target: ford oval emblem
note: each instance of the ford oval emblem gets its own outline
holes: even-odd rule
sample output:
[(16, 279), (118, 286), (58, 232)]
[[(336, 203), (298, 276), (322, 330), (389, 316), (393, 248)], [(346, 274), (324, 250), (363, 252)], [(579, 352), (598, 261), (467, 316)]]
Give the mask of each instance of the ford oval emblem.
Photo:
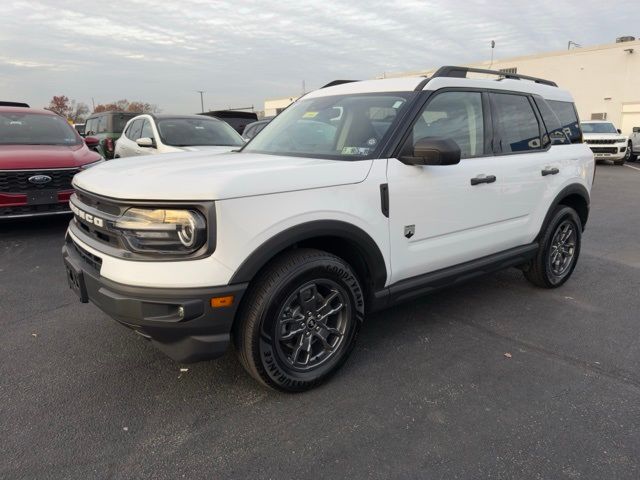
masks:
[(28, 178), (28, 181), (33, 184), (38, 185), (43, 185), (49, 183), (52, 179), (50, 176), (46, 175), (35, 175)]

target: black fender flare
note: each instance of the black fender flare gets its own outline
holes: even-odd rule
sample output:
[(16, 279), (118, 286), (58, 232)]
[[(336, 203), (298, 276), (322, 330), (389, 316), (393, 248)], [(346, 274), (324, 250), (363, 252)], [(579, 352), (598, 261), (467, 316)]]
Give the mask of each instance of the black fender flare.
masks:
[(352, 224), (336, 220), (318, 220), (303, 223), (283, 230), (265, 242), (252, 252), (242, 263), (230, 279), (229, 284), (250, 282), (258, 272), (265, 265), (278, 254), (297, 243), (319, 237), (335, 237), (346, 241), (355, 246), (363, 257), (371, 276), (370, 280), (374, 289), (382, 289), (386, 283), (387, 271), (384, 257), (377, 244), (370, 235), (360, 228)]
[(538, 240), (549, 221), (553, 212), (558, 205), (563, 203), (563, 200), (571, 195), (577, 195), (583, 198), (586, 203), (586, 215), (584, 219), (581, 217), (583, 230), (584, 230), (590, 207), (590, 195), (586, 188), (581, 184), (571, 184), (564, 188), (559, 192), (551, 203), (548, 209), (543, 222), (541, 226), (540, 231), (536, 237), (536, 240)]

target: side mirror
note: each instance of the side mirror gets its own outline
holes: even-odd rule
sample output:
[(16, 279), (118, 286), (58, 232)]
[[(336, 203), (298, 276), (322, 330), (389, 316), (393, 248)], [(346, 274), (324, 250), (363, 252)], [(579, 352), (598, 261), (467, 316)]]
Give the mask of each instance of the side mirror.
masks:
[(640, 127), (633, 127), (633, 133), (640, 133)]
[(621, 129), (617, 129), (618, 134), (622, 134), (622, 130)]
[(147, 137), (143, 137), (136, 140), (136, 144), (141, 147), (150, 148), (155, 148), (156, 145), (154, 140), (151, 138)]
[(450, 138), (440, 137), (426, 137), (417, 141), (414, 147), (413, 156), (401, 156), (399, 160), (408, 165), (448, 165), (459, 164), (461, 157), (461, 151), (457, 143)]
[(84, 141), (87, 146), (87, 147), (92, 148), (98, 147), (99, 143), (99, 139), (95, 137), (91, 136), (86, 136), (85, 138), (84, 136)]

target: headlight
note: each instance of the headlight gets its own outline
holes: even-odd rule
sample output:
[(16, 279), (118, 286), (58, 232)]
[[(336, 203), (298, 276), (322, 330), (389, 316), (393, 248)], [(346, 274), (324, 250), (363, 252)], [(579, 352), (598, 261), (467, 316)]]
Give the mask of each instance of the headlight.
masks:
[(180, 253), (190, 254), (201, 248), (206, 243), (206, 223), (204, 218), (199, 212), (191, 210), (129, 208), (120, 218), (114, 222), (114, 227), (122, 232), (124, 238), (133, 252)]

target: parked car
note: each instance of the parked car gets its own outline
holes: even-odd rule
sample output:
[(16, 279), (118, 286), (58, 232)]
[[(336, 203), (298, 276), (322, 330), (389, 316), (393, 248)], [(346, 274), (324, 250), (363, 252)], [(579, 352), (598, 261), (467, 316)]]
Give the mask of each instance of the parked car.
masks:
[[(505, 267), (519, 267), (529, 281), (540, 288), (558, 288), (568, 280), (577, 264), (595, 170), (592, 151), (584, 144), (571, 94), (549, 81), (519, 75), (460, 67), (443, 67), (430, 78), (410, 77), (346, 83), (309, 92), (277, 117), (238, 153), (216, 155), (216, 162), (202, 152), (182, 154), (181, 163), (168, 156), (148, 161), (106, 163), (74, 178), (78, 192), (72, 199), (74, 212), (63, 251), (71, 287), (83, 302), (91, 301), (121, 323), (136, 331), (173, 359), (188, 362), (222, 355), (232, 340), (245, 369), (262, 384), (285, 391), (301, 391), (318, 385), (345, 363), (363, 323), (372, 312)], [(468, 72), (489, 74), (500, 80), (465, 78)]]
[(593, 152), (596, 161), (611, 160), (616, 165), (622, 165), (631, 158), (631, 151), (629, 138), (621, 134), (621, 130), (616, 128), (613, 123), (606, 121), (585, 121), (580, 124), (584, 135), (584, 140), (590, 147)]
[(73, 126), (80, 135), (80, 136), (84, 136), (85, 134), (85, 123), (74, 123)]
[(74, 129), (61, 117), (49, 111), (20, 107), (0, 107), (0, 219), (57, 214), (69, 212), (68, 202), (73, 190), (71, 183), (73, 176), (78, 172), (102, 161), (100, 155), (90, 150)]
[(249, 141), (259, 133), (265, 126), (269, 124), (274, 117), (270, 117), (248, 124), (245, 128), (243, 132), (242, 136), (245, 141)]
[(115, 150), (115, 143), (120, 136), (128, 120), (138, 115), (138, 113), (113, 111), (94, 113), (85, 121), (85, 135), (98, 139), (98, 144), (94, 149), (106, 159), (110, 159), (114, 158)]
[(199, 114), (202, 115), (217, 118), (224, 121), (233, 127), (238, 133), (242, 135), (246, 126), (248, 124), (258, 120), (257, 114), (254, 112), (249, 112), (234, 110), (222, 110), (218, 111), (211, 111)]
[(640, 155), (640, 127), (633, 127), (631, 136), (629, 137), (629, 141), (631, 152), (629, 160), (633, 161), (637, 160)]
[(242, 137), (228, 124), (218, 119), (194, 115), (159, 115), (143, 114), (129, 120), (120, 139), (116, 143), (115, 158), (153, 154), (160, 154), (187, 151), (206, 150), (212, 153), (223, 153), (239, 148), (244, 144)]

